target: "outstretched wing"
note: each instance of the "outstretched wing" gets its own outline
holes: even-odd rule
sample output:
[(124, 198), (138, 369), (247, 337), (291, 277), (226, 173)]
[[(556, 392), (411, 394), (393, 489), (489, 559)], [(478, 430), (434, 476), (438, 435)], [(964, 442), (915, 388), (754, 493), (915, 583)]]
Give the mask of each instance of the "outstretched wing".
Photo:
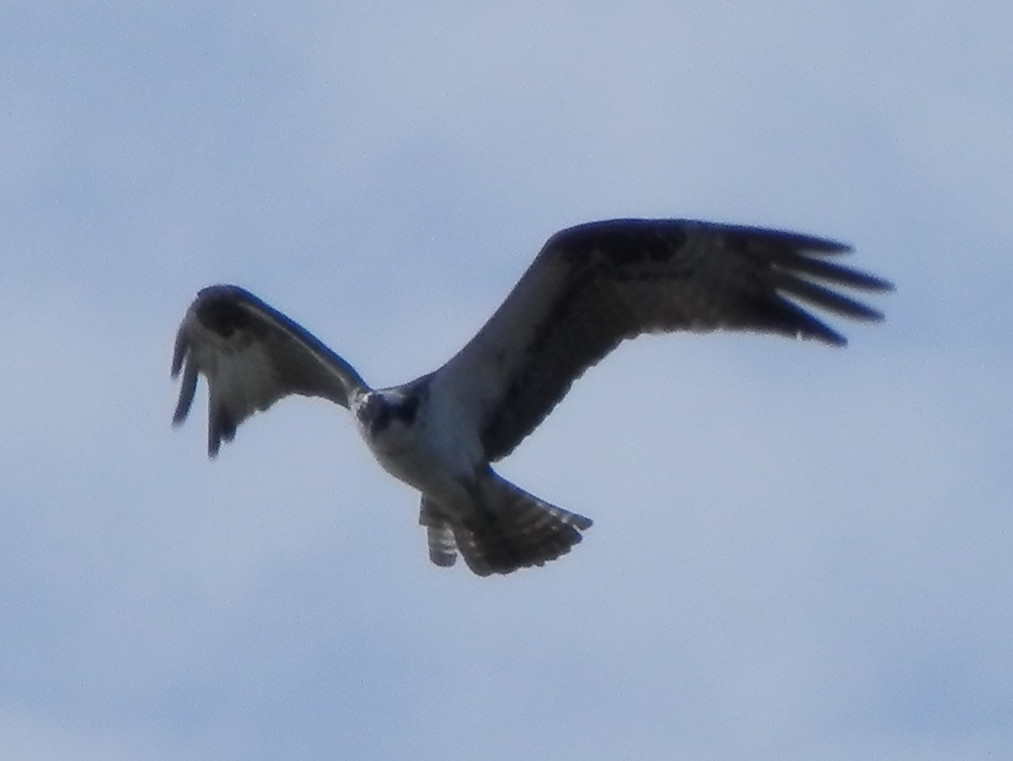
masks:
[(838, 264), (834, 259), (850, 248), (829, 240), (786, 232), (683, 220), (626, 220), (597, 221), (564, 230), (551, 237), (507, 298), (476, 336), (438, 372), (470, 419), (476, 420), (487, 457), (493, 461), (507, 455), (538, 425), (565, 394), (574, 380), (623, 340), (647, 332), (728, 329), (774, 332), (843, 346), (846, 340), (799, 304), (844, 317), (878, 321), (883, 315), (832, 288), (881, 291), (893, 288), (888, 282)]
[(278, 400), (290, 394), (325, 397), (347, 408), (350, 394), (367, 386), (351, 366), (300, 325), (243, 289), (233, 285), (217, 285), (201, 290), (184, 317), (177, 334), (172, 365), (174, 379), (182, 371), (180, 395), (172, 422), (176, 425), (186, 418), (194, 398), (198, 375), (203, 374), (207, 380), (209, 392), (208, 452), (210, 456), (216, 456), (222, 440), (231, 441), (239, 424), (256, 411), (266, 409)]

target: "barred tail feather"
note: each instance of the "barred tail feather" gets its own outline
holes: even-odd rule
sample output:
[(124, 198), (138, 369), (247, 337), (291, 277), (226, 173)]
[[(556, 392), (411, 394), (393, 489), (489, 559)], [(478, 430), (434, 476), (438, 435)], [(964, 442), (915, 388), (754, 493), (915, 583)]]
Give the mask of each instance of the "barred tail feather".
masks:
[(424, 495), (421, 504), (419, 523), (427, 528), (428, 549), (431, 562), (439, 567), (449, 567), (455, 564), (457, 557), (456, 542), (451, 524), (435, 503)]
[(470, 517), (452, 526), (456, 543), (470, 569), (478, 575), (505, 574), (522, 567), (539, 566), (566, 553), (582, 539), (581, 531), (593, 525), (591, 519), (544, 502), (491, 472), (480, 487), (482, 503)]

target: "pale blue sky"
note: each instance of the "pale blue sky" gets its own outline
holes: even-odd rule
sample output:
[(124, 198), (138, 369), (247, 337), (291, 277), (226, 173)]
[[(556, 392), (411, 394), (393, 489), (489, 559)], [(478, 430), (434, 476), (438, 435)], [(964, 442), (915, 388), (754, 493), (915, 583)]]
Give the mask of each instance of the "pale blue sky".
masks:
[[(0, 12), (0, 354), (0, 463), (0, 750), (15, 761), (250, 759), (694, 759), (960, 761), (1013, 754), (1013, 494), (1010, 393), (1013, 374), (1013, 98), (1012, 7), (1007, 3), (510, 3), (499, 10), (473, 3), (80, 3), (12, 0)], [(249, 422), (215, 462), (204, 459), (204, 396), (184, 429), (168, 426), (176, 391), (167, 377), (174, 329), (196, 290), (213, 281), (239, 282), (302, 322), (380, 386), (407, 380), (439, 365), (480, 326), (553, 231), (588, 219), (625, 216), (683, 216), (784, 227), (844, 239), (857, 247), (851, 263), (896, 281), (881, 326), (836, 324), (852, 341), (845, 350), (758, 336), (660, 337), (626, 345), (593, 372), (500, 470), (533, 493), (596, 519), (579, 549), (550, 567), (490, 580), (428, 566), (414, 493), (382, 474), (358, 440), (345, 412), (320, 401), (292, 400)]]

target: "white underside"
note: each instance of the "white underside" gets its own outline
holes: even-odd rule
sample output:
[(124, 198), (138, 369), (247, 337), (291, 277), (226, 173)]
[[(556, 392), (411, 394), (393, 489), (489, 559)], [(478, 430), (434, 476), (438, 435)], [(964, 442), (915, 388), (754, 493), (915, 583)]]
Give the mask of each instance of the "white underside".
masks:
[[(466, 512), (475, 497), (475, 482), (488, 470), (477, 444), (469, 444), (469, 437), (460, 434), (469, 430), (453, 423), (445, 412), (447, 405), (441, 405), (439, 396), (433, 393), (421, 403), (412, 425), (405, 425), (403, 421), (395, 419), (374, 437), (361, 423), (357, 426), (360, 434), (381, 466), (394, 477), (410, 485), (446, 507), (455, 506)], [(352, 400), (354, 413), (360, 400)]]

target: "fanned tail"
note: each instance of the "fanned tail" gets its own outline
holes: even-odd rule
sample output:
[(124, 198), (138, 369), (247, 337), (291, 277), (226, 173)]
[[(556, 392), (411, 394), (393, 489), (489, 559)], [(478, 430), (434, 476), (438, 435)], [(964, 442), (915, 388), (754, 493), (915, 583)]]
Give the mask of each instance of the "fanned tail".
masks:
[(480, 483), (480, 502), (465, 516), (457, 518), (427, 497), (423, 497), (420, 523), (427, 526), (430, 558), (435, 565), (450, 566), (456, 561), (455, 545), (471, 570), (478, 575), (505, 574), (523, 567), (540, 566), (565, 554), (583, 538), (580, 532), (592, 526), (591, 519), (545, 502), (491, 472)]

